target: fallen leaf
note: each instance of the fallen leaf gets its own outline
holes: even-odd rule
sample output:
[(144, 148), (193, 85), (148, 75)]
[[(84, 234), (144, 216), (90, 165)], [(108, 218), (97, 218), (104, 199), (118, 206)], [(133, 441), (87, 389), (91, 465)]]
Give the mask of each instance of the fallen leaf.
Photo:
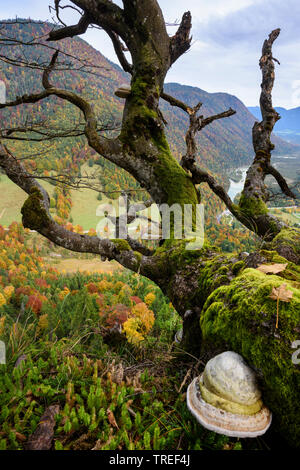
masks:
[(272, 291), (269, 297), (275, 300), (280, 300), (286, 302), (290, 302), (290, 301), (293, 296), (293, 292), (287, 289), (286, 288), (286, 284), (283, 284), (277, 288), (275, 287), (272, 288)]
[(279, 316), (279, 301), (290, 302), (290, 301), (293, 296), (293, 292), (287, 289), (286, 288), (286, 284), (283, 284), (278, 287), (279, 288), (273, 287), (271, 293), (269, 297), (272, 299), (277, 301), (277, 313), (276, 326), (274, 327), (278, 328)]
[(283, 263), (285, 264), (279, 263), (276, 263), (272, 264), (262, 264), (257, 267), (257, 271), (258, 270), (266, 274), (276, 274), (281, 272), (285, 270), (288, 264), (289, 263)]

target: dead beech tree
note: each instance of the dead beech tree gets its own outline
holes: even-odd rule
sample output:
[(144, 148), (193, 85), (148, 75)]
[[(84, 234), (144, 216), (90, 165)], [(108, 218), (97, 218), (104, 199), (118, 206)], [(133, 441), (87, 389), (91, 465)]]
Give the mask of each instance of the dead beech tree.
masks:
[[(85, 122), (84, 133), (90, 146), (101, 156), (129, 172), (147, 191), (156, 204), (197, 205), (201, 200), (201, 185), (205, 182), (224, 203), (233, 216), (262, 239), (262, 250), (248, 255), (221, 254), (206, 242), (201, 250), (189, 251), (185, 249), (186, 241), (173, 239), (162, 240), (159, 248), (152, 252), (134, 240), (103, 240), (70, 232), (53, 220), (49, 212), (49, 196), (40, 184), (26, 172), (20, 161), (8, 152), (3, 142), (0, 149), (0, 165), (10, 179), (27, 193), (28, 197), (22, 209), (23, 225), (35, 230), (56, 244), (76, 252), (85, 252), (116, 260), (124, 266), (153, 280), (171, 300), (184, 321), (183, 346), (191, 349), (195, 352), (231, 349), (241, 353), (259, 372), (264, 386), (266, 402), (275, 414), (281, 428), (292, 444), (299, 445), (299, 401), (296, 396), (299, 385), (299, 370), (291, 364), (291, 341), (297, 339), (300, 318), (299, 277), (300, 247), (300, 232), (290, 228), (269, 213), (266, 203), (269, 197), (265, 182), (266, 175), (272, 175), (285, 195), (295, 197), (284, 178), (271, 164), (271, 155), (274, 146), (271, 141), (271, 133), (276, 122), (280, 117), (273, 107), (271, 94), (274, 82), (274, 62), (272, 47), (281, 30), (274, 30), (264, 42), (260, 62), (262, 77), (260, 104), (263, 120), (253, 126), (254, 159), (248, 170), (244, 188), (238, 205), (233, 203), (226, 191), (197, 162), (196, 134), (215, 120), (230, 117), (235, 111), (229, 109), (220, 114), (205, 118), (199, 114), (201, 103), (192, 108), (164, 92), (164, 81), (169, 68), (191, 47), (191, 13), (185, 13), (175, 35), (169, 38), (158, 0), (123, 0), (123, 9), (109, 0), (72, 0), (71, 4), (80, 10), (82, 16), (77, 25), (65, 26), (50, 32), (48, 40), (52, 45), (62, 39), (83, 34), (90, 25), (100, 27), (109, 35), (123, 69), (131, 75), (131, 92), (125, 102), (121, 132), (118, 137), (111, 139), (103, 138), (97, 130), (97, 120), (91, 105), (79, 95), (52, 85), (51, 77), (58, 55), (55, 51), (50, 63), (44, 70), (41, 92), (20, 97), (1, 105), (0, 108), (20, 106), (24, 103), (35, 103), (49, 97), (54, 96), (70, 103), (80, 110)], [(189, 114), (190, 124), (186, 137), (187, 149), (179, 164), (172, 154), (164, 132), (164, 121), (158, 105), (160, 97)], [(273, 287), (283, 283), (293, 290), (292, 302), (282, 304), (280, 327), (275, 331), (276, 306), (269, 296)], [(288, 269), (281, 272), (280, 276), (269, 276), (255, 269), (259, 264), (288, 263)], [(279, 377), (285, 388), (285, 402), (283, 407), (278, 383)], [(56, 17), (60, 18), (60, 0), (55, 0)], [(125, 55), (124, 49), (130, 51), (131, 63)]]

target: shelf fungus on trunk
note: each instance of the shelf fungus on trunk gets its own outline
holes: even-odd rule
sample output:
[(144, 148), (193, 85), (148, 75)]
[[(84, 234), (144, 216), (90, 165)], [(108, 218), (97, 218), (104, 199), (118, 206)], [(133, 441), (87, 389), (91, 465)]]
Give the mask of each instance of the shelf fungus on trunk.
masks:
[(126, 99), (131, 93), (131, 88), (130, 86), (126, 84), (123, 84), (115, 91), (115, 95), (120, 98)]
[(188, 388), (187, 395), (187, 406), (199, 423), (211, 431), (233, 437), (255, 437), (264, 434), (271, 424), (272, 415), (268, 408), (264, 405), (261, 399), (261, 393), (257, 385), (254, 371), (247, 365), (239, 354), (231, 351), (226, 351), (211, 359), (200, 376), (195, 378)]

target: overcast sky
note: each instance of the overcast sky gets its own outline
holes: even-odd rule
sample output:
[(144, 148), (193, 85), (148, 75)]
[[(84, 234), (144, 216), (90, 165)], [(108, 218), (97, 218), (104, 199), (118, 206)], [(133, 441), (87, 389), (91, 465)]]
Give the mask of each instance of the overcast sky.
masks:
[[(300, 43), (300, 0), (159, 0), (160, 4), (165, 16), (166, 22), (173, 22), (180, 19), (185, 10), (190, 10), (193, 17), (193, 45), (191, 50), (178, 60), (168, 74), (167, 81), (176, 82), (199, 87), (209, 92), (226, 92), (237, 96), (248, 106), (258, 105), (261, 77), (258, 64), (263, 41), (273, 29), (280, 27), (282, 31), (274, 46), (273, 54), (281, 63), (280, 67), (276, 65), (276, 82), (273, 95), (274, 105), (289, 108), (300, 106), (300, 61), (299, 57)], [(0, 0), (0, 17), (7, 18), (22, 17), (43, 20), (51, 20), (48, 5), (53, 4), (53, 0)], [(109, 40), (102, 31), (91, 29), (82, 37), (107, 57), (117, 63), (116, 58)], [(75, 20), (74, 13), (70, 9), (63, 17), (69, 25)]]

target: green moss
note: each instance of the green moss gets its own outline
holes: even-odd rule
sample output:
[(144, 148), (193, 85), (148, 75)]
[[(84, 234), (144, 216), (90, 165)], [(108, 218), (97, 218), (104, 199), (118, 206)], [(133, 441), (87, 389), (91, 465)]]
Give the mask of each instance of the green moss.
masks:
[[(267, 161), (270, 161), (271, 157), (271, 156), (270, 152), (267, 152), (263, 150), (258, 150), (256, 153), (255, 160), (261, 160), (261, 158), (264, 162), (267, 158)], [(262, 171), (261, 168), (260, 170)]]
[(245, 262), (243, 261), (239, 261), (237, 262), (232, 266), (231, 271), (232, 269), (233, 274), (237, 274), (240, 271), (245, 267)]
[[(136, 154), (138, 141), (148, 140), (153, 138), (157, 132), (160, 132), (158, 126), (159, 120), (157, 112), (154, 106), (154, 102), (150, 101), (153, 106), (150, 107), (150, 102), (147, 98), (153, 93), (153, 86), (156, 89), (153, 79), (153, 71), (151, 74), (151, 66), (148, 71), (146, 66), (145, 73), (133, 78), (131, 85), (131, 94), (128, 100), (128, 112), (121, 131), (120, 138), (123, 144), (125, 151), (131, 151)], [(140, 143), (139, 148), (142, 149), (137, 152), (142, 154), (147, 145)], [(149, 158), (149, 155), (144, 154), (144, 158)], [(138, 138), (133, 139), (133, 135)]]
[(197, 302), (203, 305), (207, 298), (209, 294), (213, 291), (218, 287), (224, 284), (228, 284), (232, 278), (232, 255), (220, 254), (220, 255), (209, 257), (203, 262), (203, 266), (199, 274), (198, 280), (198, 284), (199, 288), (197, 292)]
[(271, 249), (277, 248), (279, 246), (287, 246), (291, 248), (294, 252), (295, 254), (300, 255), (300, 231), (295, 228), (290, 228), (286, 227), (279, 232), (269, 245)]
[(156, 250), (155, 254), (157, 258), (160, 258), (162, 264), (166, 264), (170, 267), (172, 266), (174, 273), (177, 269), (181, 269), (187, 265), (189, 266), (196, 262), (200, 257), (204, 257), (208, 254), (212, 247), (207, 243), (199, 250), (187, 250), (186, 245), (190, 242), (187, 240), (181, 239), (183, 240), (166, 240), (163, 245)]
[(187, 204), (197, 204), (200, 202), (199, 198), (199, 194), (189, 176), (178, 163), (171, 153), (167, 142), (164, 135), (162, 137), (163, 144), (158, 140), (154, 141), (159, 150), (158, 161), (154, 166), (154, 171), (157, 178), (162, 186), (165, 190), (167, 195), (167, 202), (170, 206), (175, 203), (182, 205)]
[(266, 214), (268, 213), (268, 209), (265, 203), (259, 198), (254, 197), (250, 197), (244, 196), (246, 195), (242, 193), (239, 202), (239, 206), (245, 215), (255, 217)]
[(274, 238), (274, 242), (275, 241), (283, 240), (290, 243), (294, 243), (295, 239), (295, 237), (300, 237), (300, 233), (297, 229), (285, 228), (281, 230), (281, 232)]
[[(292, 355), (294, 351), (291, 347), (292, 342), (300, 338), (298, 331), (300, 320), (300, 290), (295, 288), (293, 282), (274, 275), (266, 275), (255, 269), (245, 269), (237, 278), (228, 285), (220, 287), (211, 294), (204, 305), (200, 323), (206, 348), (222, 348), (235, 351), (242, 355), (250, 366), (254, 366), (259, 372), (263, 378), (262, 384), (264, 401), (274, 414), (276, 419), (277, 427), (293, 446), (300, 446), (300, 405), (299, 401), (300, 375), (299, 366), (292, 363)], [(277, 311), (276, 302), (269, 297), (273, 287), (279, 287), (283, 282), (287, 283), (287, 288), (293, 292), (293, 296), (290, 302), (279, 302), (279, 328), (275, 328)]]
[(135, 256), (138, 263), (140, 266), (142, 259), (142, 254), (136, 251), (134, 251)]
[(41, 204), (43, 197), (41, 193), (38, 188), (32, 188), (30, 195), (25, 202), (21, 210), (22, 216), (22, 223), (25, 228), (29, 228), (33, 230), (38, 230), (48, 225), (50, 220), (47, 211), (43, 208)]
[(226, 274), (228, 272), (229, 268), (229, 266), (223, 266), (218, 270), (219, 274)]
[(265, 250), (261, 250), (260, 253), (260, 255), (264, 257), (268, 262), (277, 263), (287, 263), (287, 260), (281, 256), (275, 251)]
[[(186, 310), (193, 305), (197, 305), (200, 309), (210, 293), (219, 286), (230, 283), (232, 276), (232, 255), (216, 255), (211, 246), (206, 242), (200, 250), (186, 250), (187, 240), (167, 240), (162, 246), (157, 249), (155, 253), (157, 274), (159, 279), (166, 278), (166, 285), (164, 291), (180, 311), (180, 305)], [(178, 285), (178, 281), (182, 277), (184, 281)], [(193, 289), (189, 289), (192, 283)]]
[(118, 251), (122, 252), (123, 251), (130, 251), (131, 249), (130, 245), (129, 244), (126, 240), (122, 239), (112, 239), (111, 242), (114, 243), (114, 244)]
[[(141, 76), (137, 76), (133, 81), (131, 87), (131, 91), (133, 99), (132, 102), (136, 102), (140, 99), (142, 103), (144, 103), (145, 97), (149, 88), (149, 80), (146, 81), (145, 77)], [(147, 77), (150, 78), (150, 84), (153, 79), (153, 77)]]

